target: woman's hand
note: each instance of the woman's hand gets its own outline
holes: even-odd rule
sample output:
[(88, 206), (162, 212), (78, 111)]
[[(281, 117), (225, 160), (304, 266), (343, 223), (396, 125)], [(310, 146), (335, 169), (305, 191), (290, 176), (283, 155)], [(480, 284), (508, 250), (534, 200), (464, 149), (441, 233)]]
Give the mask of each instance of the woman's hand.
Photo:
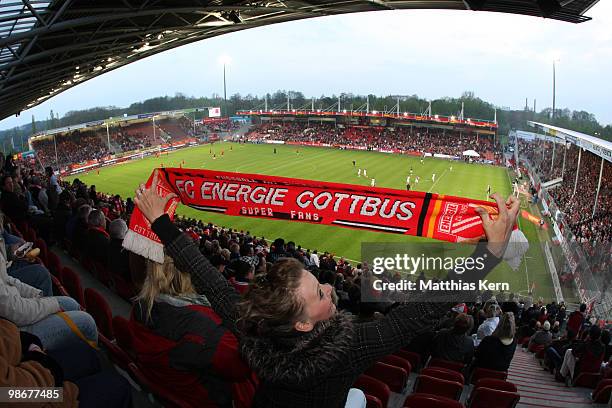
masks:
[(158, 172), (156, 169), (151, 186), (147, 189), (144, 184), (140, 184), (139, 188), (135, 191), (134, 203), (140, 210), (148, 221), (152, 223), (158, 218), (164, 214), (166, 205), (169, 200), (178, 196), (171, 192), (164, 197), (160, 196), (157, 191), (158, 179)]
[(514, 195), (510, 195), (506, 201), (497, 193), (493, 193), (490, 197), (496, 201), (498, 208), (499, 214), (496, 220), (491, 219), (488, 212), (482, 207), (476, 208), (476, 212), (480, 215), (488, 242), (487, 249), (496, 257), (501, 258), (504, 254), (513, 229), (517, 219), (520, 206), (520, 201)]

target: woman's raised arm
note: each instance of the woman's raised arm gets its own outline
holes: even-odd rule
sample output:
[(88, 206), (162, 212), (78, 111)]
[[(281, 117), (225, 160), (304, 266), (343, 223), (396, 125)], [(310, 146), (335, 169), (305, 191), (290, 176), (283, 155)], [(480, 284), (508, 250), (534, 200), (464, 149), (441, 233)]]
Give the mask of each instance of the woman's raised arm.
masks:
[(227, 323), (231, 323), (231, 330), (236, 333), (235, 324), (237, 317), (237, 304), (240, 300), (240, 295), (231, 287), (229, 283), (221, 274), (203, 255), (193, 240), (177, 228), (164, 211), (167, 202), (177, 195), (171, 193), (162, 198), (157, 192), (157, 180), (155, 177), (149, 189), (143, 184), (137, 189), (134, 201), (147, 220), (151, 223), (151, 228), (163, 243), (168, 255), (172, 257), (179, 270), (190, 274), (192, 282), (198, 293), (204, 294), (211, 303), (214, 311)]

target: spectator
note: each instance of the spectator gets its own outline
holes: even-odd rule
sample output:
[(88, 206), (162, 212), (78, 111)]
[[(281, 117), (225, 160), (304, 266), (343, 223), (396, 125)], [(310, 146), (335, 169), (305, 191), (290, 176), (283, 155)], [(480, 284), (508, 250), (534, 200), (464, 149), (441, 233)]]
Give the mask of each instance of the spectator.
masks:
[(471, 362), (474, 354), (474, 344), (472, 339), (465, 334), (470, 332), (473, 325), (473, 319), (464, 313), (460, 313), (455, 317), (452, 329), (442, 329), (434, 336), (432, 347), (432, 357), (446, 360), (459, 362), (467, 364)]
[(579, 310), (572, 312), (569, 316), (567, 324), (567, 330), (571, 330), (579, 335), (582, 327), (585, 321), (586, 311), (586, 304), (580, 304)]
[(550, 322), (546, 321), (542, 324), (542, 328), (535, 333), (530, 339), (529, 344), (529, 349), (533, 346), (545, 346), (549, 345), (552, 341), (552, 335), (550, 332)]
[(95, 209), (89, 213), (88, 218), (87, 241), (86, 240), (87, 252), (91, 259), (102, 264), (102, 265), (107, 266), (110, 238), (106, 230), (106, 219), (102, 211)]
[[(26, 284), (8, 275), (6, 271), (6, 260), (0, 255), (0, 317), (14, 322), (21, 330), (36, 335), (48, 349), (56, 349), (68, 347), (72, 344), (82, 342), (81, 338), (76, 335), (67, 323), (67, 319), (71, 320), (84, 336), (93, 343), (97, 343), (97, 331), (95, 323), (90, 315), (81, 311), (78, 303), (71, 298), (62, 296), (52, 297), (41, 297), (41, 291)], [(63, 316), (56, 314), (61, 311), (65, 312)]]
[(567, 384), (571, 384), (580, 372), (591, 373), (599, 373), (605, 352), (605, 348), (601, 341), (601, 330), (597, 325), (593, 325), (589, 330), (588, 338), (586, 342), (578, 344), (574, 349), (567, 349), (560, 370), (559, 374), (564, 377)]
[(499, 322), (499, 306), (494, 302), (487, 302), (484, 307), (485, 315), (486, 319), (478, 328), (477, 333), (477, 337), (475, 343), (476, 346), (487, 336), (491, 335), (495, 330)]
[(124, 237), (127, 233), (128, 229), (126, 222), (122, 219), (119, 218), (112, 221), (109, 225), (109, 231), (110, 241), (108, 247), (108, 251), (107, 264), (110, 271), (115, 274), (123, 278), (127, 282), (131, 282), (131, 277), (129, 263), (129, 255), (128, 251), (124, 249), (122, 245)]
[[(212, 303), (213, 308), (240, 339), (242, 354), (245, 360), (256, 373), (261, 382), (252, 405), (256, 408), (278, 405), (339, 407), (344, 405), (349, 389), (359, 375), (376, 360), (408, 344), (415, 334), (430, 328), (453, 303), (436, 301), (447, 299), (450, 293), (426, 293), (427, 302), (408, 302), (396, 307), (385, 317), (372, 323), (356, 324), (345, 314), (336, 312), (331, 286), (319, 284), (314, 276), (305, 270), (300, 262), (290, 258), (279, 261), (264, 275), (258, 278), (242, 300), (217, 270), (213, 268), (190, 238), (181, 232), (164, 212), (165, 205), (170, 197), (162, 198), (157, 194), (157, 185), (137, 190), (135, 202), (180, 269), (189, 273), (197, 289), (203, 292)], [(511, 198), (508, 216), (483, 224), (489, 241), (507, 243), (520, 206), (518, 200)], [(513, 342), (514, 322), (512, 315), (512, 327), (500, 334), (501, 340)], [(487, 255), (486, 272), (500, 260), (492, 253)]]
[(475, 352), (475, 356), (474, 367), (480, 367), (493, 370), (502, 371), (507, 371), (516, 349), (516, 342), (514, 338), (515, 334), (515, 322), (513, 314), (509, 313), (504, 313), (501, 318), (500, 321), (492, 335), (485, 337), (481, 342)]
[(562, 366), (563, 357), (568, 349), (572, 349), (579, 343), (576, 339), (576, 333), (570, 330), (568, 330), (565, 337), (552, 342), (550, 346), (546, 348), (544, 362), (545, 366), (549, 368), (551, 372), (555, 369), (557, 373)]
[(167, 257), (162, 265), (152, 262), (148, 263), (147, 276), (140, 292), (135, 306), (134, 319), (155, 335), (173, 341), (162, 353), (154, 338), (139, 329), (139, 337), (147, 336), (148, 341), (138, 342), (136, 347), (139, 354), (149, 356), (144, 364), (151, 364), (151, 370), (185, 398), (195, 405), (232, 407), (232, 399), (230, 381), (244, 381), (251, 374), (239, 355), (237, 338), (225, 327), (220, 318), (209, 308), (210, 304), (206, 296), (197, 294), (191, 282), (190, 275), (179, 271), (174, 265), (173, 259)]

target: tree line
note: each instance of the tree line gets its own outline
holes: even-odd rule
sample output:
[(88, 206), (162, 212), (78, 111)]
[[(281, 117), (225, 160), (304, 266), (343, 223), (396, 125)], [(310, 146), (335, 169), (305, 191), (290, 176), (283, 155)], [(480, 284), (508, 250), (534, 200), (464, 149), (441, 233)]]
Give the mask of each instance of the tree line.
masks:
[[(384, 96), (343, 93), (329, 96), (323, 95), (314, 99), (314, 109), (338, 109), (338, 98), (340, 98), (340, 109), (353, 110), (364, 109), (367, 102), (371, 111), (396, 111), (399, 99), (399, 112), (422, 113), (426, 112), (431, 101), (432, 114), (451, 116), (460, 114), (462, 105), (465, 118), (479, 119), (492, 121), (496, 115), (499, 127), (498, 134), (504, 136), (512, 129), (523, 130), (533, 130), (526, 125), (528, 120), (538, 121), (596, 136), (608, 140), (612, 140), (612, 125), (602, 126), (592, 113), (567, 109), (557, 109), (553, 119), (551, 108), (546, 108), (538, 112), (529, 109), (515, 110), (500, 108), (475, 96), (473, 92), (464, 92), (459, 98), (446, 97), (429, 101), (416, 95), (392, 95)], [(313, 107), (313, 99), (305, 97), (303, 93), (298, 91), (277, 90), (264, 96), (233, 94), (225, 101), (220, 95), (214, 94), (210, 97), (189, 97), (180, 93), (170, 96), (157, 97), (134, 103), (126, 108), (112, 106), (70, 111), (61, 117), (52, 110), (47, 118), (38, 121), (33, 115), (30, 123), (0, 132), (0, 142), (4, 151), (16, 151), (27, 150), (27, 138), (38, 132), (112, 117), (161, 111), (203, 107), (221, 106), (223, 113), (231, 115), (240, 110), (263, 109), (267, 101), (268, 109), (309, 109)], [(200, 116), (204, 113), (196, 113), (196, 117)]]

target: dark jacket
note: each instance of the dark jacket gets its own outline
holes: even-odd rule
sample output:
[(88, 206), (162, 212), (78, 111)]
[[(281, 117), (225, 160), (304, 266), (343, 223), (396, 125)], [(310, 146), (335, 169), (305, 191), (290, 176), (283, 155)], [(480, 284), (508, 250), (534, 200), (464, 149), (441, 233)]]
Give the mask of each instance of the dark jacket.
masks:
[(109, 271), (112, 273), (122, 277), (127, 282), (131, 282), (132, 278), (130, 274), (129, 259), (129, 252), (122, 247), (123, 240), (111, 238), (108, 248), (108, 258), (107, 263)]
[(90, 227), (87, 231), (87, 240), (86, 247), (87, 253), (91, 258), (93, 260), (99, 262), (105, 266), (107, 265), (108, 257), (109, 239), (109, 235), (103, 229)]
[(453, 304), (441, 301), (448, 298), (448, 293), (428, 293), (427, 299), (423, 298), (394, 308), (386, 317), (369, 323), (355, 323), (350, 315), (340, 312), (329, 320), (318, 323), (311, 332), (271, 338), (240, 336), (235, 325), (238, 315), (236, 304), (240, 301), (240, 296), (200, 252), (194, 242), (174, 226), (167, 215), (163, 215), (152, 224), (153, 230), (164, 244), (166, 250), (180, 270), (190, 273), (192, 281), (197, 291), (206, 295), (214, 310), (234, 332), (241, 342), (241, 354), (261, 381), (253, 403), (253, 408), (278, 408), (282, 407), (299, 408), (344, 408), (348, 391), (358, 377), (374, 362), (406, 345), (417, 335), (431, 329)]
[(452, 329), (444, 329), (437, 333), (433, 340), (432, 349), (432, 357), (437, 358), (464, 363), (470, 363), (474, 353), (474, 343), (471, 337), (461, 334), (454, 333)]
[(517, 344), (515, 339), (510, 345), (504, 345), (498, 337), (490, 336), (486, 336), (481, 342), (475, 353), (475, 361), (474, 366), (499, 371), (507, 371), (509, 367), (515, 351)]

